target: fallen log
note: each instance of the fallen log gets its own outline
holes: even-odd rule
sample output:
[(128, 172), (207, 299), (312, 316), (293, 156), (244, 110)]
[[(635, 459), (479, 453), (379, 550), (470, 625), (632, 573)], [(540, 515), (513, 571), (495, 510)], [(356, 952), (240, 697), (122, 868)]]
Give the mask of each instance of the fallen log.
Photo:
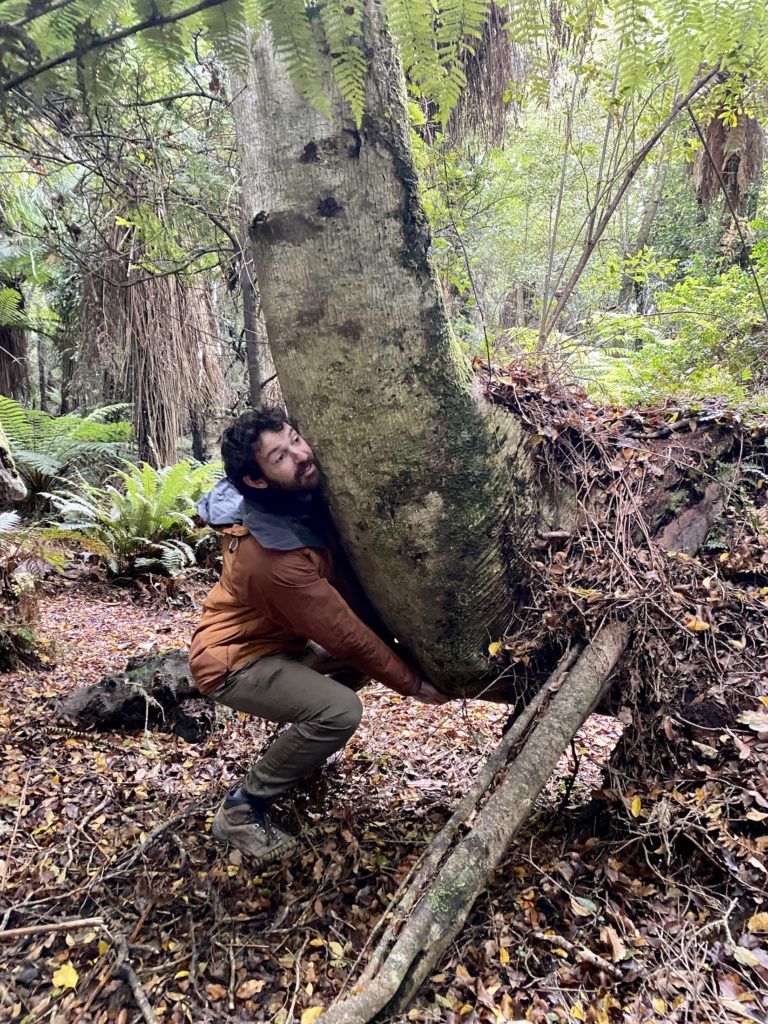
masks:
[(381, 965), (373, 978), (363, 989), (318, 1018), (324, 1024), (365, 1024), (386, 1008), (388, 1015), (401, 1012), (439, 961), (440, 957), (463, 926), (473, 904), (523, 823), (571, 739), (599, 701), (632, 633), (632, 621), (607, 623), (567, 673), (552, 696), (550, 683), (543, 690), (551, 699), (499, 785), (478, 814), (469, 834), (455, 846), (425, 890), (416, 896), (410, 889), (404, 898), (410, 907), (416, 897), (419, 901), (389, 950), (373, 953)]
[(201, 697), (190, 674), (186, 650), (171, 650), (140, 658), (130, 658), (124, 671), (104, 678), (98, 683), (76, 690), (57, 706), (58, 717), (76, 731), (105, 730), (119, 730), (136, 731), (153, 726), (176, 734), (190, 742), (198, 742), (211, 732), (213, 721), (213, 707), (207, 699)]

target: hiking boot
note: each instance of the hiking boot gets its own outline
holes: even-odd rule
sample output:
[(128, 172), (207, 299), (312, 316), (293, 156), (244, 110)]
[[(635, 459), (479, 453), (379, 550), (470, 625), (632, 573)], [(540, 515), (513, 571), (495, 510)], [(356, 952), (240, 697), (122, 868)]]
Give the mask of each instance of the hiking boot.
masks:
[(231, 845), (252, 857), (251, 863), (255, 866), (288, 859), (298, 847), (298, 839), (282, 830), (270, 819), (268, 802), (252, 797), (241, 788), (229, 793), (217, 811), (212, 824), (212, 834), (217, 840)]

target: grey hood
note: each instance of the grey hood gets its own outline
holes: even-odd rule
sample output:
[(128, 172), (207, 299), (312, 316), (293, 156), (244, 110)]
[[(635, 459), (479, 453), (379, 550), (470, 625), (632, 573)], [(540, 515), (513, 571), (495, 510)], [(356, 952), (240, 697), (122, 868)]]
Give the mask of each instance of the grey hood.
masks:
[(223, 477), (197, 504), (197, 511), (202, 520), (213, 527), (243, 523), (243, 507), (244, 499), (227, 477)]
[(302, 501), (289, 492), (266, 489), (257, 498), (245, 498), (226, 477), (197, 503), (198, 514), (205, 522), (214, 527), (242, 524), (263, 547), (280, 550), (291, 550), (303, 547), (327, 547), (327, 535), (330, 522), (321, 497), (317, 496), (310, 502)]

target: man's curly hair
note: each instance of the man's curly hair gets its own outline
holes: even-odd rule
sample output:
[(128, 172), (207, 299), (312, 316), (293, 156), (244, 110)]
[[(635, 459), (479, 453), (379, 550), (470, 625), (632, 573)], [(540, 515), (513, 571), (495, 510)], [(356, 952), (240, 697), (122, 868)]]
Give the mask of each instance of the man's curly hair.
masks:
[(251, 490), (244, 481), (244, 476), (250, 476), (256, 479), (263, 478), (263, 473), (254, 456), (254, 446), (265, 431), (279, 432), (289, 420), (287, 414), (278, 407), (266, 407), (258, 410), (251, 410), (238, 417), (225, 431), (222, 437), (221, 450), (226, 476), (241, 493), (247, 496)]

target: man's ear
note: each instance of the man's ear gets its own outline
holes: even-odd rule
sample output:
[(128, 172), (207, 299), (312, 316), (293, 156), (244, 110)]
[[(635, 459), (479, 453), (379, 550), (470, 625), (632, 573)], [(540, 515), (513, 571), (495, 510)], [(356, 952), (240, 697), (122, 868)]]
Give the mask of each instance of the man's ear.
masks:
[(244, 475), (243, 480), (246, 485), (255, 489), (263, 489), (268, 487), (268, 483), (263, 477), (255, 478), (250, 475)]

